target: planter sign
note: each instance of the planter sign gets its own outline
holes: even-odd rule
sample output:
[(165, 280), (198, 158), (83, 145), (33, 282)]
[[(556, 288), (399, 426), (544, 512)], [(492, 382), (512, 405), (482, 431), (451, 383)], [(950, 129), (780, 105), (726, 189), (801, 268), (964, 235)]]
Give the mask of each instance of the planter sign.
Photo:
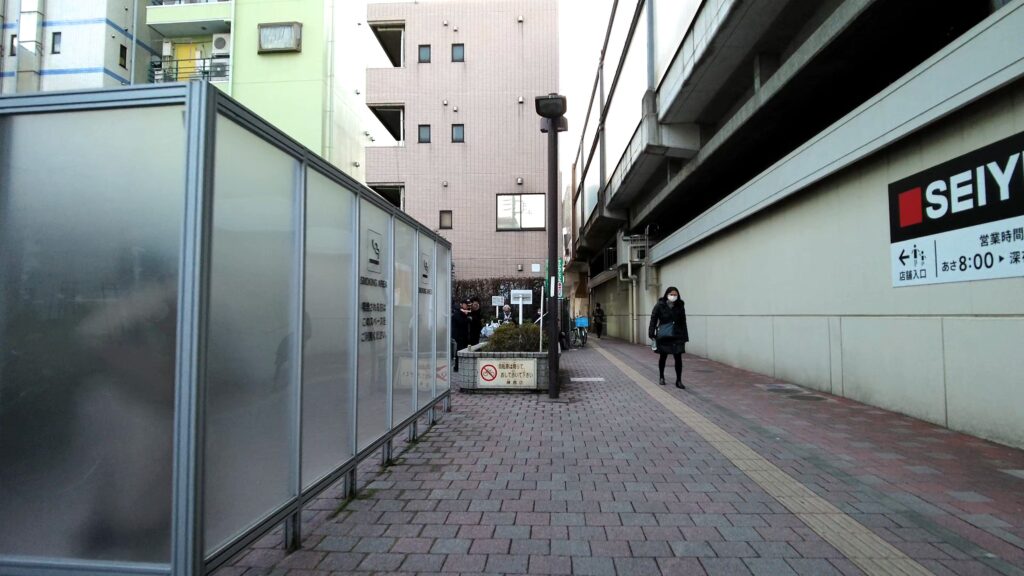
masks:
[(536, 359), (510, 358), (480, 358), (477, 362), (478, 369), (476, 387), (481, 389), (492, 388), (513, 388), (532, 389), (536, 388)]

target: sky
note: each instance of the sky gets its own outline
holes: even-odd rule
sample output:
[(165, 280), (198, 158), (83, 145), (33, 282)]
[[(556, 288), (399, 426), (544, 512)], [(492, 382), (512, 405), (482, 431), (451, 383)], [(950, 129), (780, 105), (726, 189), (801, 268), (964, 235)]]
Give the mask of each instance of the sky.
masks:
[(559, 4), (559, 69), (560, 73), (559, 92), (567, 97), (567, 109), (568, 131), (561, 134), (559, 145), (559, 167), (562, 172), (563, 189), (571, 183), (571, 166), (580, 143), (582, 126), (596, 74), (600, 51), (610, 15), (613, 0), (557, 0)]

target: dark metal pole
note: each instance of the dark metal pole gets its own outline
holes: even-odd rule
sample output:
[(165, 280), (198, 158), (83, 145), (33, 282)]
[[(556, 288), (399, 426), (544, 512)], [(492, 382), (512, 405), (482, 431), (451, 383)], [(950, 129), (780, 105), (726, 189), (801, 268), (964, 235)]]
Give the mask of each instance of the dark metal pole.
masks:
[(558, 377), (558, 301), (557, 297), (558, 259), (558, 174), (557, 170), (558, 152), (558, 118), (548, 119), (548, 190), (547, 194), (548, 266), (548, 293), (544, 296), (548, 298), (548, 354), (549, 398), (555, 399), (559, 398), (560, 388)]

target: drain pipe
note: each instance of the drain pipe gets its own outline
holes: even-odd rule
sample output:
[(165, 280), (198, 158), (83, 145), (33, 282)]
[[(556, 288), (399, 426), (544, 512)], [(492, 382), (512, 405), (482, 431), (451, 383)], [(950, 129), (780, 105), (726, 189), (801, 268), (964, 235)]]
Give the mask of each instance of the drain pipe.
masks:
[[(0, 42), (6, 41), (3, 32), (6, 21), (5, 17), (6, 9), (6, 1), (0, 0)], [(3, 63), (6, 57), (6, 55), (2, 46), (0, 46), (0, 95), (4, 94), (3, 85), (3, 70), (4, 68)]]
[(624, 282), (630, 282), (630, 291), (629, 295), (630, 307), (630, 329), (631, 343), (636, 343), (637, 327), (636, 304), (636, 285), (638, 277), (632, 273), (631, 260), (627, 259), (627, 269), (625, 278), (622, 275), (622, 270), (620, 267), (618, 280)]

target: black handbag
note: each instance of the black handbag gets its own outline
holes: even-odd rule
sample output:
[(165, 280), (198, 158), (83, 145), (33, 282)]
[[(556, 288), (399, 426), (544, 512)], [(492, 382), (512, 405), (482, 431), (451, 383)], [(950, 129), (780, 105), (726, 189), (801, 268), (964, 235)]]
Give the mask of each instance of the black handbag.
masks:
[(674, 337), (674, 322), (667, 322), (659, 325), (657, 329), (656, 335), (656, 339), (659, 340)]

